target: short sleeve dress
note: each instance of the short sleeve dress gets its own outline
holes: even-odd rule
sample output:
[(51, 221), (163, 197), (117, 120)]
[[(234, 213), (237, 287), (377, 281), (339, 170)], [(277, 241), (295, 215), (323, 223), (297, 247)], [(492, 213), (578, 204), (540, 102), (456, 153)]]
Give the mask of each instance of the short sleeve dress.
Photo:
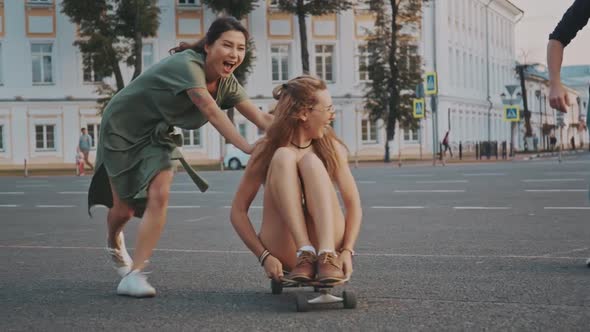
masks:
[[(102, 205), (112, 208), (113, 202), (109, 178), (120, 198), (134, 207), (136, 217), (142, 217), (147, 199), (147, 188), (153, 177), (163, 170), (172, 168), (172, 159), (179, 159), (180, 153), (177, 148), (183, 142), (171, 135), (175, 126), (185, 129), (196, 129), (206, 124), (207, 119), (192, 102), (185, 91), (192, 88), (207, 88), (204, 68), (205, 56), (190, 49), (170, 56), (149, 68), (113, 97), (106, 108), (102, 118), (97, 150), (96, 169), (89, 189), (88, 202), (89, 214), (91, 206)], [(220, 109), (227, 109), (248, 98), (246, 93), (233, 75), (232, 75), (220, 80), (215, 100)]]

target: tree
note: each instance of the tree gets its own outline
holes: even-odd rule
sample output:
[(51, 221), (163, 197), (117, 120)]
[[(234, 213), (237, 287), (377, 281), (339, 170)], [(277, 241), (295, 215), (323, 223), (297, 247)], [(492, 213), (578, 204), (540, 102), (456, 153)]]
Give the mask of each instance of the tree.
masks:
[(421, 58), (417, 51), (417, 35), (420, 29), (422, 4), (424, 0), (389, 0), (389, 8), (384, 0), (367, 0), (370, 10), (375, 16), (375, 30), (369, 34), (367, 45), (369, 53), (370, 65), (367, 69), (371, 80), (366, 86), (365, 99), (365, 106), (372, 121), (383, 120), (386, 130), (386, 136), (384, 162), (390, 162), (389, 142), (394, 139), (396, 123), (401, 127), (415, 130), (418, 125), (417, 120), (413, 118), (411, 101), (414, 96), (414, 87), (422, 82)]
[(134, 68), (133, 80), (142, 72), (142, 56), (143, 38), (155, 37), (160, 23), (159, 18), (160, 10), (157, 4), (157, 0), (63, 0), (61, 11), (70, 18), (70, 22), (77, 24), (79, 39), (73, 44), (79, 48), (84, 60), (83, 65), (85, 70), (92, 71), (100, 77), (115, 76), (116, 90), (105, 82), (96, 91), (103, 96), (98, 100), (102, 111), (114, 93), (124, 88), (125, 84), (120, 66), (122, 60), (129, 66)]
[(278, 7), (280, 11), (291, 13), (298, 17), (299, 32), (301, 43), (301, 50), (302, 68), (304, 74), (309, 74), (309, 54), (307, 44), (307, 28), (305, 20), (307, 16), (318, 16), (335, 13), (351, 8), (353, 2), (349, 0), (278, 0)]
[[(232, 16), (239, 20), (241, 20), (256, 8), (258, 0), (203, 0), (203, 3), (216, 12)], [(248, 45), (244, 59), (242, 63), (234, 72), (234, 74), (242, 86), (246, 84), (248, 75), (252, 72), (256, 58), (254, 54), (256, 49), (254, 39), (250, 38), (248, 41)], [(230, 108), (227, 112), (228, 117), (233, 121), (234, 113), (234, 108)]]

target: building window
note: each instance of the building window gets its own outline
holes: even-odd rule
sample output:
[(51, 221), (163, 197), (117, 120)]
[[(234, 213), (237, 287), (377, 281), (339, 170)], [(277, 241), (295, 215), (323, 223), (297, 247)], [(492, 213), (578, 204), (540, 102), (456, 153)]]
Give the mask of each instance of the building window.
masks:
[(201, 1), (199, 0), (178, 0), (178, 4), (184, 6), (199, 6), (201, 5)]
[(360, 45), (358, 48), (358, 54), (357, 58), (358, 62), (358, 66), (359, 80), (362, 81), (370, 81), (371, 79), (369, 70), (370, 60), (370, 53), (369, 49), (367, 45)]
[(27, 0), (28, 3), (35, 4), (50, 4), (54, 1), (52, 0)]
[(83, 53), (83, 81), (86, 83), (93, 83), (102, 82), (103, 80), (103, 76), (95, 72), (94, 68), (95, 68), (93, 57), (93, 56), (94, 55), (85, 53), (84, 55)]
[(183, 129), (183, 145), (187, 147), (200, 147), (201, 145), (201, 130), (199, 129), (189, 130)]
[(247, 127), (245, 123), (241, 123), (239, 124), (238, 125), (238, 130), (241, 136), (244, 136), (242, 137), (247, 138)]
[(377, 140), (377, 128), (376, 121), (372, 121), (368, 119), (363, 119), (361, 123), (361, 137), (362, 143), (367, 144), (373, 144), (378, 143)]
[(4, 126), (2, 125), (0, 125), (0, 151), (4, 151), (5, 150), (4, 143)]
[(154, 64), (154, 59), (153, 44), (149, 43), (145, 44), (143, 44), (142, 49), (142, 61), (143, 67), (144, 69), (149, 67)]
[(333, 71), (333, 59), (334, 45), (315, 45), (315, 55), (316, 75), (320, 78), (327, 82), (334, 82)]
[(92, 137), (92, 144), (91, 148), (95, 149), (97, 145), (99, 137), (100, 128), (100, 124), (87, 124), (87, 131), (88, 135)]
[(414, 130), (408, 129), (404, 129), (403, 132), (403, 138), (405, 142), (417, 142), (419, 139), (419, 129)]
[(277, 8), (279, 4), (279, 1), (277, 0), (270, 0), (269, 3), (269, 7), (273, 8)]
[(0, 85), (4, 84), (3, 83), (3, 71), (2, 62), (3, 64), (2, 57), (2, 45), (0, 42)]
[(52, 44), (32, 44), (31, 47), (32, 59), (32, 63), (33, 83), (40, 84), (53, 83), (52, 66)]
[(36, 151), (50, 151), (55, 150), (55, 125), (35, 125), (35, 133)]
[(272, 81), (287, 81), (289, 76), (289, 45), (272, 45), (271, 48), (272, 74)]

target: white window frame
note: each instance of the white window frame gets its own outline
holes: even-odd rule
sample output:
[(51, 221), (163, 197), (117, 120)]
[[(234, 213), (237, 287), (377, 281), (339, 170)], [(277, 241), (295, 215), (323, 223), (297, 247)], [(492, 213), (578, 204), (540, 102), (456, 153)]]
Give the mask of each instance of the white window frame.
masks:
[(5, 127), (6, 127), (4, 123), (0, 122), (0, 153), (2, 153), (6, 152), (6, 149), (5, 130), (6, 132)]
[(407, 129), (403, 129), (403, 141), (406, 143), (418, 143), (420, 139), (420, 128), (419, 128), (415, 130)]
[(38, 7), (45, 6), (49, 6), (53, 5), (54, 0), (26, 0), (26, 2), (28, 5), (35, 6), (40, 6)]
[[(144, 41), (142, 44), (142, 65), (144, 70), (150, 67), (154, 64), (156, 63), (155, 45), (154, 42), (150, 41)], [(151, 54), (152, 62), (148, 65), (146, 65), (146, 57), (147, 55), (145, 47), (147, 46), (151, 46)]]
[[(96, 149), (99, 138), (100, 126), (100, 122), (97, 123), (95, 122), (91, 123), (86, 123), (87, 134), (91, 136), (92, 138), (92, 143), (91, 150), (95, 150)], [(94, 135), (95, 136), (91, 135), (91, 127), (94, 134)]]
[[(183, 147), (192, 148), (199, 148), (203, 147), (203, 134), (202, 130), (203, 126), (201, 128), (189, 130), (185, 129), (183, 129)], [(188, 133), (189, 140), (189, 144), (185, 144), (186, 134)], [(195, 139), (198, 139), (198, 144), (193, 144), (195, 143)]]
[[(367, 42), (357, 44), (355, 49), (356, 51), (356, 67), (357, 65), (356, 76), (358, 81), (363, 83), (372, 82), (372, 79), (370, 79), (370, 74), (368, 68), (370, 65), (370, 54)], [(361, 65), (363, 60), (365, 60), (365, 64), (367, 68), (366, 70), (361, 72)], [(361, 73), (366, 74), (366, 78), (362, 77)], [(361, 48), (363, 48), (365, 52), (361, 52)]]
[[(201, 5), (202, 5), (200, 0), (178, 0), (176, 1), (178, 5), (178, 6), (185, 7), (201, 7)], [(192, 1), (195, 3), (190, 3)]]
[[(328, 42), (317, 42), (313, 48), (313, 62), (315, 69), (315, 75), (329, 84), (336, 83), (336, 71), (337, 73), (336, 66), (336, 44)], [(326, 79), (326, 75), (325, 66), (326, 61), (325, 61), (327, 57), (324, 52), (320, 53), (317, 52), (317, 46), (331, 46), (332, 48), (331, 58), (332, 64), (332, 72), (331, 70), (332, 79), (330, 80)], [(322, 55), (322, 65), (321, 63), (323, 75), (319, 75), (317, 59), (318, 55)]]
[[(94, 70), (91, 65), (90, 73), (91, 79), (90, 81), (89, 81), (85, 79), (86, 74), (84, 66), (84, 58), (85, 54), (81, 52), (79, 52), (80, 56), (80, 65), (82, 73), (82, 80), (83, 84), (92, 85), (99, 84), (103, 82), (105, 78), (104, 76), (101, 80), (96, 80), (96, 74)], [(88, 56), (92, 56), (89, 53)]]
[[(271, 63), (270, 62), (271, 67), (270, 69), (271, 75), (271, 79), (273, 83), (284, 82), (288, 80), (290, 76), (291, 58), (291, 45), (288, 43), (272, 43), (269, 48)], [(272, 62), (276, 54), (279, 58), (279, 80), (274, 80), (274, 75)], [(282, 58), (286, 55), (287, 61), (287, 68), (286, 79), (282, 79), (283, 74), (284, 74), (282, 66)], [(286, 53), (280, 52), (276, 53), (272, 52), (274, 47), (286, 47), (287, 49)]]
[[(361, 143), (364, 145), (374, 145), (379, 143), (379, 133), (377, 121), (372, 121), (368, 118), (364, 118), (362, 119), (361, 120), (361, 125), (360, 127), (361, 131), (360, 135), (361, 139)], [(366, 122), (367, 126), (367, 137), (365, 140), (363, 137), (363, 126)], [(373, 137), (374, 135), (374, 139), (372, 139)]]
[(278, 0), (269, 0), (268, 3), (269, 8), (278, 8)]
[[(29, 50), (31, 57), (31, 81), (33, 85), (55, 85), (55, 72), (56, 74), (55, 65), (55, 43), (52, 41), (31, 41)], [(34, 54), (32, 49), (34, 45), (51, 45), (51, 52), (47, 53), (41, 52), (39, 56), (41, 57), (41, 66), (40, 64), (41, 71), (40, 76), (43, 81), (37, 82), (34, 81), (34, 75), (33, 60)], [(51, 81), (47, 82), (44, 81), (44, 74), (45, 72), (42, 58), (47, 55), (51, 56)]]
[[(33, 132), (34, 138), (33, 142), (34, 146), (34, 151), (39, 153), (48, 152), (57, 152), (58, 145), (57, 124), (55, 123), (33, 123)], [(37, 147), (37, 126), (41, 126), (43, 129), (43, 147)], [(52, 125), (53, 129), (53, 147), (48, 147), (47, 132), (48, 134), (47, 127)]]

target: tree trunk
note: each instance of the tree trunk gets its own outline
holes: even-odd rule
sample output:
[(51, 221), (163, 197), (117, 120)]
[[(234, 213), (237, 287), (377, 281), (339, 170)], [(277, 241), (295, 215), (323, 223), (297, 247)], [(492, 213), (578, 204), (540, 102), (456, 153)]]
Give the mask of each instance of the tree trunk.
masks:
[(524, 110), (525, 128), (525, 137), (532, 137), (532, 128), (530, 122), (531, 113), (528, 109), (528, 101), (526, 88), (524, 71), (527, 65), (525, 64), (519, 66), (518, 69), (522, 94)]
[(385, 150), (384, 161), (385, 163), (389, 163), (391, 161), (390, 157), (389, 140), (386, 139), (385, 144)]
[(135, 25), (134, 23), (135, 28), (134, 41), (134, 50), (133, 48), (134, 56), (134, 72), (131, 80), (133, 80), (141, 74), (142, 70), (142, 47), (143, 43), (142, 41), (142, 37), (139, 26), (140, 26), (140, 7), (139, 0), (135, 0), (136, 10)]
[(307, 34), (306, 27), (305, 14), (302, 9), (303, 5), (303, 0), (297, 0), (297, 14), (299, 26), (299, 30), (301, 43), (301, 47), (302, 67), (303, 74), (309, 74), (309, 55), (307, 41)]
[(105, 52), (107, 55), (115, 77), (117, 87), (117, 91), (118, 91), (122, 90), (125, 86), (125, 85), (119, 64), (119, 62), (116, 56), (116, 52), (113, 50), (112, 46), (107, 46)]
[(389, 51), (388, 62), (391, 73), (391, 80), (389, 83), (389, 87), (390, 95), (387, 115), (386, 132), (386, 143), (385, 162), (390, 162), (389, 141), (394, 139), (395, 132), (395, 124), (396, 124), (399, 100), (398, 82), (399, 78), (399, 72), (396, 59), (397, 55), (396, 51), (397, 49), (397, 27), (396, 22), (398, 11), (398, 5), (396, 4), (396, 0), (390, 0), (390, 5), (392, 10), (391, 33), (391, 42)]

